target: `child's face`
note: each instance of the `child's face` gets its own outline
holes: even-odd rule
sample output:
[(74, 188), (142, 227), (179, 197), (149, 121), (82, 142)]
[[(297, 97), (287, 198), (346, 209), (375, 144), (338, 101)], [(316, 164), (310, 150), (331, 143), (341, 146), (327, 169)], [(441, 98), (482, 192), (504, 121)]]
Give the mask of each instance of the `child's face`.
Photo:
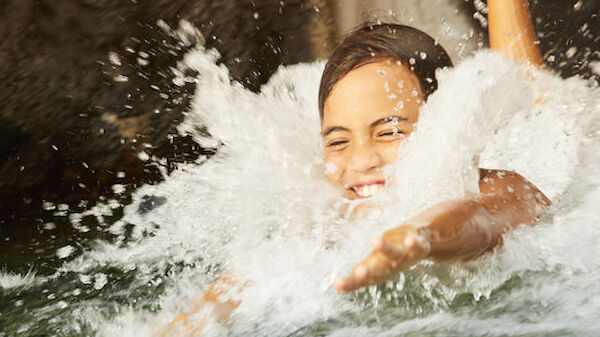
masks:
[(382, 60), (377, 62), (364, 65), (351, 71), (335, 84), (325, 103), (322, 124), (322, 130), (324, 149), (324, 159), (327, 165), (327, 177), (330, 182), (341, 190), (348, 199), (367, 198), (380, 191), (386, 184), (382, 169), (386, 165), (392, 164), (397, 158), (399, 144), (411, 133), (418, 118), (419, 109), (422, 104), (423, 98), (418, 79), (407, 66), (401, 65), (394, 60)]

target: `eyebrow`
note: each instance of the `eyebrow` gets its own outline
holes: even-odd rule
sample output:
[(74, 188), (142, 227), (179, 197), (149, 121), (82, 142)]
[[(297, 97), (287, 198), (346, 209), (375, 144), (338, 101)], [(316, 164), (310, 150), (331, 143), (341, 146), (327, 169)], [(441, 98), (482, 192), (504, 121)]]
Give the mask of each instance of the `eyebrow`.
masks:
[(382, 118), (375, 121), (370, 124), (370, 128), (376, 127), (376, 126), (390, 122), (394, 120), (401, 121), (406, 121), (409, 119), (408, 118), (401, 116), (389, 116)]
[(327, 136), (328, 135), (333, 132), (338, 131), (350, 131), (348, 128), (340, 126), (334, 126), (327, 128), (323, 133), (323, 137)]
[[(408, 118), (400, 116), (386, 116), (388, 117), (381, 118), (375, 121), (370, 124), (370, 128), (376, 127), (376, 126), (390, 122), (395, 119), (395, 120), (402, 121), (406, 121), (409, 119)], [(323, 137), (327, 136), (333, 132), (340, 131), (351, 131), (347, 128), (342, 126), (333, 126), (328, 128), (322, 133)]]

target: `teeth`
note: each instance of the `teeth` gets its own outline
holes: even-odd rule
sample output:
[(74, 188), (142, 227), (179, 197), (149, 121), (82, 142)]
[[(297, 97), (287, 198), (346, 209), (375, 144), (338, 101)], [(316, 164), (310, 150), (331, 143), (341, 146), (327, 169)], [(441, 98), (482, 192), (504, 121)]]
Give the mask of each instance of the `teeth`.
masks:
[(382, 186), (378, 184), (374, 184), (370, 185), (364, 185), (358, 188), (354, 189), (359, 196), (364, 197), (364, 198), (369, 197), (379, 192), (382, 188)]
[(357, 194), (361, 196), (362, 197), (366, 197), (370, 196), (369, 191), (369, 187), (367, 186), (362, 186), (357, 189), (356, 190)]

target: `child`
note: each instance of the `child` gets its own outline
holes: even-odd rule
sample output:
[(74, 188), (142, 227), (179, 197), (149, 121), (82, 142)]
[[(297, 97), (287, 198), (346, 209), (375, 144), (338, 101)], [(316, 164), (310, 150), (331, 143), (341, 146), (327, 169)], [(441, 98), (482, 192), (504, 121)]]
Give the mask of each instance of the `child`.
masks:
[[(399, 144), (413, 131), (413, 126), (418, 120), (420, 107), (430, 94), (436, 90), (435, 69), (453, 66), (444, 49), (425, 33), (411, 27), (388, 24), (366, 26), (351, 33), (337, 48), (325, 67), (320, 86), (319, 101), (325, 161), (336, 167), (327, 174), (328, 181), (338, 188), (348, 199), (369, 198), (387, 185), (381, 169), (396, 160)], [(342, 293), (386, 281), (403, 269), (425, 258), (442, 259), (466, 259), (478, 256), (496, 245), (504, 232), (520, 224), (534, 222), (551, 202), (534, 186), (515, 172), (480, 169), (479, 194), (471, 199), (451, 200), (435, 205), (408, 220), (399, 219), (399, 226), (385, 233), (374, 241), (374, 250), (353, 268), (349, 275), (336, 281), (334, 287)], [(488, 0), (491, 47), (516, 61), (541, 66), (543, 60), (535, 43), (535, 36), (525, 0)], [(223, 299), (223, 294), (239, 286), (230, 275), (225, 275), (212, 285), (191, 313), (177, 316), (161, 334), (167, 335), (181, 325), (189, 335), (201, 329), (203, 323), (186, 320), (208, 302), (213, 305), (213, 312), (217, 320), (225, 320), (238, 305), (235, 301)], [(402, 83), (403, 89), (392, 100), (383, 88), (386, 83)]]

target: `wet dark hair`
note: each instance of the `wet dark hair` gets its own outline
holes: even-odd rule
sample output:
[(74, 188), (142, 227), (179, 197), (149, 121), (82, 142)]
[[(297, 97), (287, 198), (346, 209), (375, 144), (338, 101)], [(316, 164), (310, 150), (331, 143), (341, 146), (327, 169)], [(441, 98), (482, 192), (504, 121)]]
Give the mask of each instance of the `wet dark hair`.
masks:
[(366, 64), (389, 58), (395, 59), (410, 67), (411, 71), (417, 76), (425, 99), (437, 89), (437, 81), (435, 77), (435, 72), (437, 68), (452, 67), (452, 63), (444, 48), (440, 45), (429, 35), (413, 27), (395, 24), (368, 24), (351, 32), (336, 48), (326, 65), (321, 79), (319, 91), (319, 111), (322, 120), (325, 102), (335, 84), (344, 76), (352, 70)]

